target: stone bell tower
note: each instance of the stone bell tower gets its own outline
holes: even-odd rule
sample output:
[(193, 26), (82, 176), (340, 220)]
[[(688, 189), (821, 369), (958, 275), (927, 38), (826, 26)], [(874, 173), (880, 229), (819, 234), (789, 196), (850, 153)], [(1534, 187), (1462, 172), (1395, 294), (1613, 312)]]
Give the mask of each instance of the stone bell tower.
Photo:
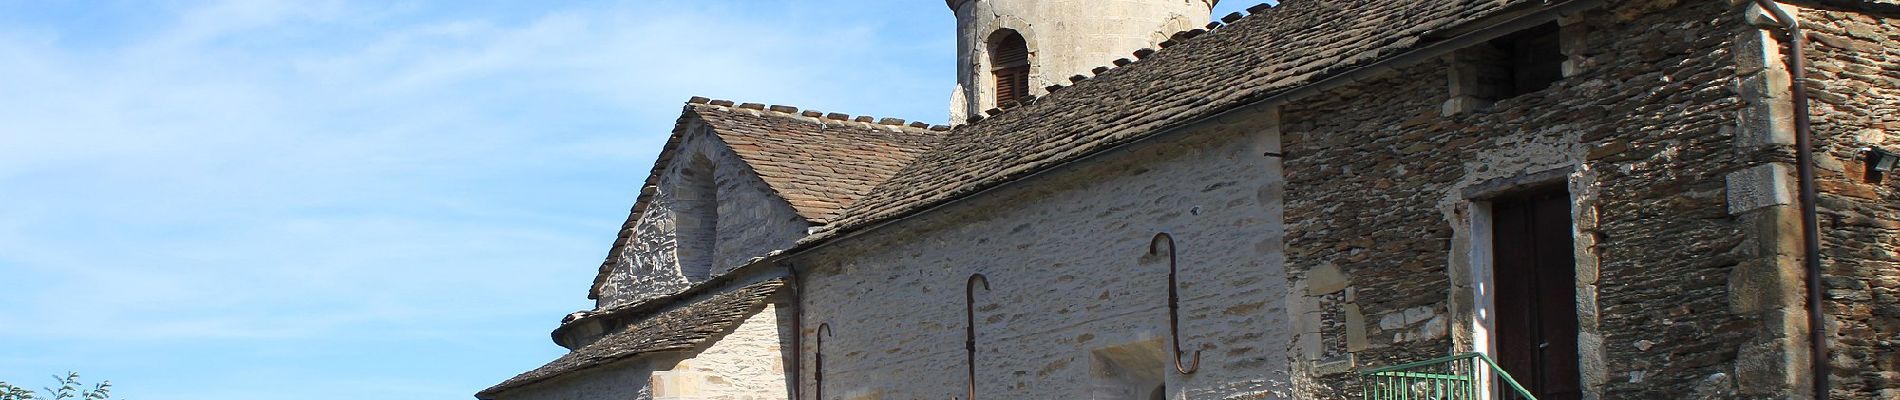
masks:
[(1109, 65), (1115, 59), (1128, 57), (1134, 50), (1154, 46), (1175, 32), (1202, 27), (1210, 20), (1212, 9), (1219, 0), (945, 0), (956, 16), (958, 33), (958, 84), (953, 93), (950, 109), (952, 123), (960, 124), (990, 108), (1007, 108), (1026, 97), (1046, 94), (1045, 87), (1058, 83), (1067, 84), (1070, 76), (1087, 74), (1095, 67)]

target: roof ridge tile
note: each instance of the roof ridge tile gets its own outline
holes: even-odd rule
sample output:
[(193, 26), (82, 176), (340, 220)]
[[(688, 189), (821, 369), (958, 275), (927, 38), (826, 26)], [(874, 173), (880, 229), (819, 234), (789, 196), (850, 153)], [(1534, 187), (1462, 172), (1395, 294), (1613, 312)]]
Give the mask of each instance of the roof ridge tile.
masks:
[(1233, 23), (1247, 16), (1241, 12), (1234, 12), (1220, 18), (1221, 22), (1229, 24)]
[(913, 121), (903, 118), (866, 115), (855, 115), (843, 113), (828, 112), (812, 109), (803, 109), (797, 106), (778, 104), (766, 105), (765, 103), (741, 102), (723, 99), (716, 99), (700, 96), (693, 96), (686, 102), (690, 105), (695, 105), (716, 107), (725, 111), (740, 109), (758, 111), (762, 115), (767, 112), (793, 117), (803, 117), (815, 119), (820, 123), (826, 123), (826, 121), (860, 123), (867, 127), (880, 126), (889, 126), (904, 130), (904, 128), (927, 131), (942, 131), (949, 130), (947, 126), (940, 130), (931, 128), (939, 126), (920, 121)]

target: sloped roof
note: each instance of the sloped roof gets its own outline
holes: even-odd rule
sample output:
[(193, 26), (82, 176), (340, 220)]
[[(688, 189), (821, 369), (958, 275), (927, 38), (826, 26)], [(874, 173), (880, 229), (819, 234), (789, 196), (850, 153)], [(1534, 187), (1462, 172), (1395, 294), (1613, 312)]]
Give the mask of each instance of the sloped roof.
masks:
[(1276, 8), (1254, 7), (1254, 16), (1222, 18), (1230, 23), (1204, 35), (1198, 30), (1175, 37), (1175, 44), (1128, 66), (1101, 71), (1098, 75), (992, 117), (958, 127), (935, 148), (852, 205), (823, 232), (806, 239), (804, 243), (814, 243), (926, 209), (1073, 160), (1324, 79), (1403, 52), (1427, 41), (1428, 35), (1508, 11), (1534, 7), (1538, 0), (1289, 0)]
[(732, 101), (694, 97), (687, 102), (670, 136), (651, 169), (639, 195), (590, 288), (588, 299), (597, 299), (601, 288), (630, 239), (640, 216), (655, 194), (652, 189), (668, 168), (689, 127), (696, 122), (706, 123), (771, 189), (792, 206), (797, 215), (816, 225), (827, 224), (844, 209), (922, 154), (950, 129), (946, 127), (894, 119), (821, 112), (786, 106), (749, 103), (735, 105)]
[(795, 109), (759, 109), (724, 106), (712, 103), (692, 103), (686, 110), (711, 126), (714, 132), (776, 192), (790, 203), (801, 217), (818, 224), (827, 223), (842, 210), (921, 155), (937, 140), (941, 133), (922, 125), (906, 125), (900, 120), (873, 122), (871, 117), (861, 117), (861, 121), (845, 120), (841, 113), (830, 119), (813, 110), (798, 114)]
[[(945, 0), (950, 9), (954, 11), (959, 7), (957, 6), (969, 0)], [(1210, 7), (1217, 6), (1220, 0), (1207, 0)]]
[(719, 294), (660, 313), (608, 335), (593, 343), (570, 352), (536, 369), (523, 373), (478, 393), (477, 398), (491, 398), (501, 391), (521, 387), (561, 375), (581, 371), (651, 352), (690, 350), (733, 330), (748, 317), (762, 310), (769, 297), (785, 285), (784, 280), (769, 280)]

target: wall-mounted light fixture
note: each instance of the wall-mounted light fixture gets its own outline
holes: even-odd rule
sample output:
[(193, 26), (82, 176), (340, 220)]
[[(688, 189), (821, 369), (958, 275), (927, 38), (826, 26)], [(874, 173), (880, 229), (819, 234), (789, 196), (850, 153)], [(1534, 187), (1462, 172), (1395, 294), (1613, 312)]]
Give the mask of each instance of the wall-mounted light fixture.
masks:
[(1871, 182), (1880, 182), (1886, 173), (1893, 171), (1897, 164), (1900, 164), (1900, 153), (1877, 147), (1870, 147), (1864, 150), (1866, 157), (1866, 179)]

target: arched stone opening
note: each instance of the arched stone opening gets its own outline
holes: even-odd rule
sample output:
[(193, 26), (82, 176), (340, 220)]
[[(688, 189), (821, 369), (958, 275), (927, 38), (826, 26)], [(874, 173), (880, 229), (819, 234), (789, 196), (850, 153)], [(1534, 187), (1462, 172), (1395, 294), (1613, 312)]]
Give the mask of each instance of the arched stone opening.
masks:
[(1031, 58), (1033, 54), (1024, 36), (1013, 29), (1000, 29), (992, 34), (988, 42), (989, 66), (994, 87), (994, 100), (997, 107), (1004, 108), (1015, 106), (1026, 100), (1030, 94)]
[(704, 155), (698, 155), (681, 170), (675, 193), (674, 219), (677, 241), (675, 250), (680, 268), (680, 274), (690, 282), (704, 281), (709, 278), (716, 251), (718, 215), (718, 187), (715, 172), (715, 163)]

